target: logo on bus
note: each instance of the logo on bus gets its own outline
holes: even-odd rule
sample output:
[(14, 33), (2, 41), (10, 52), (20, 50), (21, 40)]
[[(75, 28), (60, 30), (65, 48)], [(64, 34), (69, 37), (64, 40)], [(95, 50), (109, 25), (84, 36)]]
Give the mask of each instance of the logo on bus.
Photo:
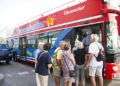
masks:
[(52, 17), (48, 17), (46, 21), (47, 21), (47, 26), (51, 26), (55, 24), (55, 19)]

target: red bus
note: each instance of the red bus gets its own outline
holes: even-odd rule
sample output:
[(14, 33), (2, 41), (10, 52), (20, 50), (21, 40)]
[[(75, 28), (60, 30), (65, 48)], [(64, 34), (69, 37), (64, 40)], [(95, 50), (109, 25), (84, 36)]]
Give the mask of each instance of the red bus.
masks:
[(58, 45), (59, 41), (63, 40), (64, 39), (69, 39), (72, 46), (74, 46), (74, 44), (76, 36), (79, 36), (79, 38), (82, 38), (84, 33), (87, 31), (89, 31), (97, 33), (99, 35), (105, 49), (106, 53), (106, 59), (105, 64), (104, 75), (106, 79), (111, 79), (115, 78), (116, 79), (120, 78), (120, 31), (120, 10), (111, 6), (111, 4), (106, 0), (77, 0), (77, 2), (72, 2), (65, 6), (62, 6), (56, 10), (44, 13), (38, 18), (30, 22), (25, 23), (27, 24), (18, 25), (18, 26), (15, 30), (11, 38), (13, 42), (12, 43), (14, 44), (12, 44), (15, 49), (17, 49), (19, 57), (20, 58), (24, 60), (34, 61), (34, 51), (37, 47), (37, 44), (39, 41), (44, 42), (50, 42), (53, 46), (52, 51), (51, 49), (52, 53)]

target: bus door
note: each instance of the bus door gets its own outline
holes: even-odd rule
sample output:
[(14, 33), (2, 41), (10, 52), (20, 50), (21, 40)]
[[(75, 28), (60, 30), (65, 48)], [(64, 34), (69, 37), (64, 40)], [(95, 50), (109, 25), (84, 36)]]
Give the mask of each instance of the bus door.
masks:
[[(75, 44), (78, 40), (80, 42), (84, 42), (84, 46), (89, 46), (90, 42), (91, 44), (90, 36), (93, 32), (94, 33), (98, 35), (100, 39), (99, 41), (102, 42), (103, 39), (102, 34), (102, 28), (103, 24), (99, 23), (101, 24), (96, 24), (85, 26), (73, 28), (75, 30), (73, 31), (72, 31), (71, 35), (73, 35), (69, 37), (72, 48), (75, 47)], [(87, 41), (84, 41), (85, 40)]]
[(27, 36), (27, 42), (26, 55), (27, 58), (25, 58), (29, 61), (30, 61), (34, 60), (34, 56), (35, 58), (34, 53), (37, 47), (36, 40), (37, 40), (37, 36)]
[(19, 46), (21, 51), (20, 52), (21, 57), (25, 57), (26, 55), (27, 42), (26, 37), (21, 37), (19, 41), (20, 41), (20, 42)]
[(14, 54), (13, 55), (15, 59), (20, 56), (20, 52), (19, 43), (19, 38), (14, 38), (13, 41), (13, 47), (12, 45)]

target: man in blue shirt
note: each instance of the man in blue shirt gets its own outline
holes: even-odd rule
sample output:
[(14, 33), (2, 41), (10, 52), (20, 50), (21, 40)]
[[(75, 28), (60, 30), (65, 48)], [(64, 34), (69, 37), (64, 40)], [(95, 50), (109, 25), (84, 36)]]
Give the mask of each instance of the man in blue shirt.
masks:
[(39, 50), (39, 52), (36, 59), (36, 64), (35, 71), (37, 76), (36, 77), (37, 82), (37, 86), (48, 86), (48, 79), (49, 73), (49, 69), (52, 65), (51, 62), (51, 58), (48, 52), (48, 50), (49, 50), (51, 45), (49, 43), (45, 43), (44, 45), (43, 43), (43, 51), (42, 48), (40, 52)]

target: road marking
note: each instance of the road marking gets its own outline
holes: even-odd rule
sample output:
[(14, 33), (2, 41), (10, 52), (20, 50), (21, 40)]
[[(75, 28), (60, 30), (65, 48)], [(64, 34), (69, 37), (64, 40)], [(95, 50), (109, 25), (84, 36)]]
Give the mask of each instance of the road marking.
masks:
[(31, 71), (35, 73), (35, 70), (33, 70)]
[(7, 77), (12, 77), (12, 74), (6, 74)]
[(26, 71), (17, 73), (19, 75), (24, 75), (31, 74), (29, 72)]
[(14, 73), (6, 73), (5, 76), (8, 77), (13, 77), (26, 75), (33, 74), (33, 70), (31, 71), (26, 71)]

